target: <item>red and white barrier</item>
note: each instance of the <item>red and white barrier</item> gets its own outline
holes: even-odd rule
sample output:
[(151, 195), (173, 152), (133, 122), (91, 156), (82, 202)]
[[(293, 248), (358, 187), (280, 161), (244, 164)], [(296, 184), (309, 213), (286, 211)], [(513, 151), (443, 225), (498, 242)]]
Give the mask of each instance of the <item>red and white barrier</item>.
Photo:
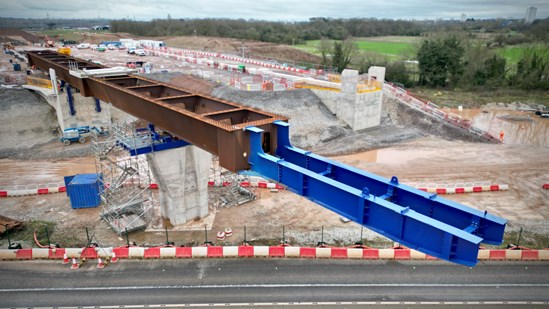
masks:
[[(0, 188), (0, 197), (12, 197), (23, 196), (38, 195), (58, 193), (66, 192), (66, 186), (52, 186), (48, 187), (36, 186), (11, 186), (9, 187)], [(275, 189), (283, 190), (286, 188), (280, 184), (263, 181), (249, 182), (240, 182), (241, 187), (253, 187)], [(157, 183), (153, 183), (149, 185), (149, 189), (158, 189), (159, 187)], [(207, 186), (215, 186), (215, 183), (213, 181), (209, 181)], [(220, 185), (225, 186), (230, 186), (230, 182), (224, 182)]]
[(0, 189), (0, 197), (13, 197), (18, 196), (39, 195), (66, 192), (66, 187), (63, 185), (54, 184), (56, 185), (48, 185), (26, 186), (12, 186), (4, 187)]
[(453, 194), (474, 193), (487, 192), (502, 191), (506, 191), (509, 189), (509, 185), (505, 184), (493, 184), (489, 182), (470, 182), (472, 183), (450, 184), (410, 184), (408, 185), (429, 193), (444, 194)]
[[(74, 264), (77, 258), (98, 259), (112, 257), (111, 263), (120, 258), (143, 259), (182, 258), (267, 258), (343, 259), (395, 260), (432, 260), (436, 258), (417, 251), (405, 248), (397, 249), (354, 248), (340, 247), (307, 247), (285, 246), (203, 246), (199, 247), (126, 247), (98, 249), (94, 248), (79, 249), (75, 248), (59, 249), (22, 249), (16, 250), (0, 249), (0, 260), (56, 259), (66, 256), (71, 258)], [(549, 261), (549, 249), (541, 250), (526, 249), (522, 250), (502, 249), (486, 250), (479, 250), (478, 261)], [(59, 258), (52, 250), (62, 252)], [(71, 256), (70, 252), (81, 252), (76, 256)], [(94, 252), (105, 250), (106, 254), (98, 254)], [(91, 249), (95, 254), (86, 253), (86, 249)]]

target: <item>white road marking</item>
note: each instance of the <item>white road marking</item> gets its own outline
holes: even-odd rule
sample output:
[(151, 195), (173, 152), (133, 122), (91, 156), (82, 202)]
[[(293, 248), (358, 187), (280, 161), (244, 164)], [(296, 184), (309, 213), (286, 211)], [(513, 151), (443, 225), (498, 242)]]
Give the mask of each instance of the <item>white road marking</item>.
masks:
[[(471, 302), (467, 301), (459, 302), (448, 302), (442, 301), (438, 302), (406, 301), (399, 302), (367, 301), (344, 301), (342, 302), (281, 302), (241, 303), (213, 303), (179, 304), (145, 305), (130, 305), (108, 306), (86, 306), (54, 307), (57, 309), (104, 309), (141, 308), (139, 307), (148, 308), (156, 307), (167, 308), (198, 307), (231, 307), (235, 306), (242, 307), (265, 307), (294, 306), (370, 306), (375, 305), (379, 306), (388, 305), (411, 306), (446, 305), (470, 306), (473, 305), (504, 305), (508, 306), (525, 305), (548, 305), (549, 302), (531, 301), (485, 301), (487, 302), (479, 301)], [(20, 307), (22, 309), (28, 309), (33, 307)], [(9, 309), (20, 309), (17, 307), (13, 307)], [(39, 309), (39, 307), (34, 307), (34, 309)]]
[(492, 287), (499, 288), (541, 287), (549, 287), (549, 283), (537, 284), (497, 284), (493, 283), (467, 284), (437, 284), (395, 283), (379, 284), (373, 283), (371, 284), (245, 284), (223, 285), (177, 285), (155, 286), (119, 286), (79, 287), (40, 288), (24, 288), (0, 289), (0, 293), (25, 292), (53, 292), (76, 291), (91, 291), (134, 290), (161, 289), (231, 289), (254, 288), (321, 288), (325, 287), (330, 288), (352, 288), (363, 287), (367, 288), (386, 287), (397, 287), (420, 288), (424, 287), (461, 288), (469, 288), (473, 287), (484, 288)]

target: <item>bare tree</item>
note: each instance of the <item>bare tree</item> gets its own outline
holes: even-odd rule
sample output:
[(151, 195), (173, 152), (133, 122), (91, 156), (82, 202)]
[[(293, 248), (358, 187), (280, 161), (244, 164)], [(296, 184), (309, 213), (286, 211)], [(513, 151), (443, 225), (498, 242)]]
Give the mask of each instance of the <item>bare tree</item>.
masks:
[(328, 57), (330, 54), (332, 50), (332, 46), (331, 42), (327, 39), (326, 38), (322, 38), (319, 43), (318, 47), (317, 47), (322, 57), (322, 64), (325, 68), (328, 64), (328, 60), (329, 61)]

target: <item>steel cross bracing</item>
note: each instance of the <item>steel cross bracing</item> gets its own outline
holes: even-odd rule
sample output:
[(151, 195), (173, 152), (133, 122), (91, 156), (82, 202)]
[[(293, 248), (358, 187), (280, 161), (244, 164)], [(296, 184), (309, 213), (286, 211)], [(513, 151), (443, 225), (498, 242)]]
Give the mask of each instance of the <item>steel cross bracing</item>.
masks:
[[(273, 122), (277, 120), (288, 121), (286, 117), (262, 111), (219, 99), (193, 93), (188, 90), (135, 75), (127, 75), (122, 69), (119, 77), (114, 75), (115, 70), (110, 71), (109, 76), (81, 78), (84, 76), (94, 76), (93, 70), (105, 71), (106, 67), (83, 60), (47, 50), (26, 52), (29, 59), (29, 64), (46, 71), (54, 69), (58, 78), (78, 89), (83, 96), (91, 96), (112, 104), (113, 106), (141, 119), (145, 120), (182, 139), (213, 154), (218, 155), (222, 166), (233, 172), (240, 170), (249, 169), (248, 161), (249, 139), (245, 137), (244, 128), (251, 125), (259, 127), (267, 132), (275, 131)], [(274, 152), (275, 138), (268, 142)], [(85, 68), (87, 73), (83, 74)]]
[(502, 241), (506, 220), (462, 205), (399, 183), (395, 176), (390, 180), (340, 163), (291, 146), (289, 138), (289, 124), (277, 120), (277, 140), (276, 157), (265, 153), (262, 148), (263, 131), (255, 126), (245, 129), (250, 132), (251, 146), (249, 161), (252, 170), (287, 186), (292, 191), (412, 249), (418, 250), (438, 258), (469, 266), (476, 265), (480, 242), (499, 245)]
[(105, 67), (49, 51), (28, 51), (29, 64), (45, 70), (55, 69), (57, 76), (80, 90), (82, 95), (96, 97), (122, 110), (156, 125), (178, 137), (219, 157), (220, 165), (232, 171), (251, 169), (267, 177), (288, 186), (290, 190), (404, 245), (442, 259), (471, 266), (476, 264), (480, 243), (498, 244), (502, 242), (506, 220), (401, 184), (395, 176), (390, 180), (322, 157), (290, 146), (287, 118), (242, 106), (238, 104), (191, 93), (187, 90), (134, 75), (80, 78), (69, 72), (69, 62), (92, 69), (104, 69)]

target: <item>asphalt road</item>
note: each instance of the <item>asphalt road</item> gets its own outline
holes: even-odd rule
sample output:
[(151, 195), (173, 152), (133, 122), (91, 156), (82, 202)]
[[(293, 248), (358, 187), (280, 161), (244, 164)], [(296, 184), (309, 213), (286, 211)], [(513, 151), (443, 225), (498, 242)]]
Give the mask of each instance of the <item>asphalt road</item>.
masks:
[(496, 262), (486, 262), (472, 268), (436, 261), (402, 261), (317, 260), (278, 259), (190, 259), (186, 260), (161, 260), (139, 261), (122, 260), (103, 269), (95, 269), (95, 261), (89, 261), (76, 271), (57, 261), (0, 261), (0, 307), (83, 306), (121, 306), (148, 305), (217, 304), (247, 307), (270, 306), (324, 305), (353, 307), (376, 303), (402, 305), (427, 304), (431, 302), (466, 302), (473, 304), (480, 302), (523, 304), (534, 302), (539, 305), (549, 304), (549, 263), (533, 262), (528, 263)]

